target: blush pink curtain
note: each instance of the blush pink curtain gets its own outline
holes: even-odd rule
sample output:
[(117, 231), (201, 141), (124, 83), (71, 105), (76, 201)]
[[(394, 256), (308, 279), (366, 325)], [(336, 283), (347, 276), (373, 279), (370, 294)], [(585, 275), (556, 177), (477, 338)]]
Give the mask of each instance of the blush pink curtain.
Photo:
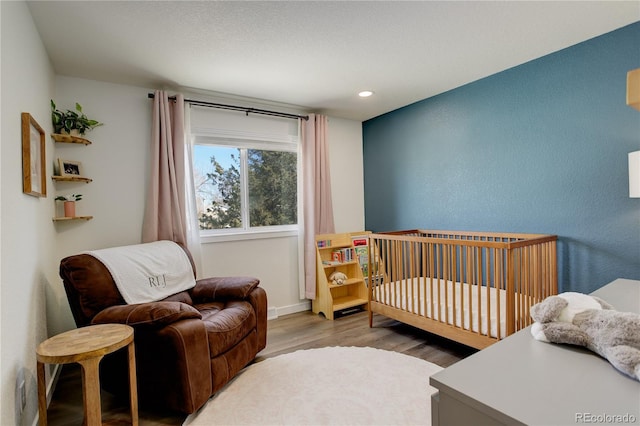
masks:
[(176, 95), (175, 101), (169, 99), (166, 92), (158, 90), (154, 94), (152, 128), (151, 171), (151, 177), (148, 188), (142, 234), (142, 242), (149, 242), (163, 240), (170, 240), (186, 245), (187, 241), (186, 235), (185, 170), (185, 140), (184, 117), (184, 95)]
[(313, 300), (316, 296), (316, 257), (315, 234), (335, 233), (331, 191), (331, 182), (329, 166), (329, 154), (327, 137), (328, 129), (328, 118), (322, 115), (310, 114), (308, 121), (302, 121), (303, 198), (304, 214), (304, 267), (305, 297)]

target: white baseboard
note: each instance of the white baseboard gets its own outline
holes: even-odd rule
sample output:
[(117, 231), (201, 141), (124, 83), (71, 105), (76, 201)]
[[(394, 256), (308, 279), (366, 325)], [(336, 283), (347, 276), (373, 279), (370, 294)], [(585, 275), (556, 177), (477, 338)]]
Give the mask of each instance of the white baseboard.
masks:
[(268, 307), (267, 319), (270, 320), (275, 319), (282, 315), (285, 315), (305, 311), (311, 310), (311, 301), (307, 300), (297, 304), (279, 307)]

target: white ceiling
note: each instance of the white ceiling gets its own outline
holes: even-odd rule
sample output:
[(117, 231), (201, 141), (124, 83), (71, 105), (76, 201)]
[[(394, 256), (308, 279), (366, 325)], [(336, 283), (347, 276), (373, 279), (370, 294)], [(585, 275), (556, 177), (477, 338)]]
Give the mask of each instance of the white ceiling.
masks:
[[(535, 2), (513, 1), (373, 1), (80, 1), (28, 1), (29, 7), (57, 74), (152, 88), (193, 88), (303, 107), (307, 110), (362, 121), (551, 53), (640, 20), (640, 1), (543, 1)], [(363, 89), (374, 90), (375, 96), (361, 100), (356, 94)]]

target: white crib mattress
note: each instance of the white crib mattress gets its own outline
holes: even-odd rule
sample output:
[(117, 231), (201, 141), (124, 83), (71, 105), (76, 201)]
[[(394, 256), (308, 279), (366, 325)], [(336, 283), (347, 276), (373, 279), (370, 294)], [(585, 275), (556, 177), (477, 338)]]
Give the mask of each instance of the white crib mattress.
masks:
[(417, 277), (409, 279), (376, 285), (373, 289), (372, 301), (376, 301), (383, 304), (467, 330), (478, 333), (478, 323), (480, 323), (480, 333), (486, 335), (489, 327), (490, 337), (498, 338), (497, 328), (500, 324), (500, 339), (506, 336), (506, 291), (477, 285), (425, 277)]

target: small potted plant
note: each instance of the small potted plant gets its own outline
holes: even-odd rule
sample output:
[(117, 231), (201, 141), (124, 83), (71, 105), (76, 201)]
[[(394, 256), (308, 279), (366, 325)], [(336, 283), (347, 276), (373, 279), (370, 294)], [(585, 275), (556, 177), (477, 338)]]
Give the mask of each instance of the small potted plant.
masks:
[(55, 200), (64, 202), (64, 217), (75, 217), (75, 202), (82, 200), (82, 194), (72, 194), (70, 195), (66, 195), (56, 196)]
[(84, 135), (86, 131), (92, 130), (96, 127), (103, 125), (104, 124), (96, 120), (90, 119), (83, 113), (82, 106), (78, 103), (75, 104), (75, 111), (69, 110), (64, 111), (58, 110), (57, 111), (55, 102), (51, 99), (52, 121), (54, 129), (54, 133), (66, 133), (72, 135), (76, 133), (80, 135)]

